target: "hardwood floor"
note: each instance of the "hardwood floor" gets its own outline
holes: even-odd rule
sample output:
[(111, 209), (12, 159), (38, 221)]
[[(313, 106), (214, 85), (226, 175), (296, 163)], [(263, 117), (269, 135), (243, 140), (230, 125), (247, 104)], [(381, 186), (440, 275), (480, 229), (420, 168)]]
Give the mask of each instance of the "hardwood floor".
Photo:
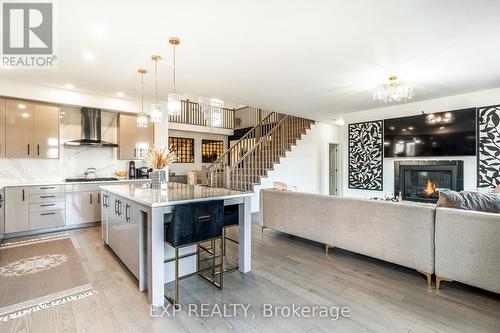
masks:
[[(494, 332), (500, 332), (500, 295), (495, 294), (456, 283), (443, 283), (440, 292), (426, 285), (424, 276), (415, 271), (335, 248), (325, 255), (324, 246), (266, 229), (262, 238), (256, 215), (254, 215), (252, 243), (253, 255), (253, 271), (246, 275), (235, 272), (225, 275), (223, 291), (218, 290), (196, 276), (181, 283), (181, 301), (182, 305), (207, 303), (214, 304), (235, 303), (251, 304), (248, 317), (244, 317), (241, 308), (235, 318), (202, 318), (190, 317), (186, 307), (174, 317), (154, 318), (150, 316), (146, 295), (137, 291), (137, 282), (100, 241), (100, 229), (96, 227), (69, 232), (91, 283), (99, 293), (93, 296), (34, 313), (15, 320), (0, 323), (0, 332), (179, 332), (232, 331), (255, 332)], [(351, 317), (337, 320), (316, 318), (301, 319), (295, 318), (262, 318), (261, 309), (263, 303), (279, 305), (329, 305), (350, 306)], [(229, 252), (236, 250), (229, 242)]]

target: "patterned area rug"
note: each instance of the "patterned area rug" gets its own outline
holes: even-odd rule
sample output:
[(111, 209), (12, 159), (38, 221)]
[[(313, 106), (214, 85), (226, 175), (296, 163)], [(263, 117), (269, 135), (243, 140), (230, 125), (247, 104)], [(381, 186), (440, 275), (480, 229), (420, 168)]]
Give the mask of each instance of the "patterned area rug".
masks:
[(87, 297), (91, 296), (97, 292), (91, 286), (71, 240), (68, 235), (57, 235), (43, 238), (24, 240), (16, 242), (1, 244), (0, 250), (0, 322), (18, 318), (27, 314)]

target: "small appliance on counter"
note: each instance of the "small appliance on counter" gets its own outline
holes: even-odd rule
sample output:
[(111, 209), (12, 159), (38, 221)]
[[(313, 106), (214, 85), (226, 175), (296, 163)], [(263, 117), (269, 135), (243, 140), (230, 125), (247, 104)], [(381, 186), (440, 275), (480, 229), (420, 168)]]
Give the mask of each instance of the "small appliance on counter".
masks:
[(150, 173), (152, 172), (152, 168), (144, 167), (138, 167), (140, 168), (136, 168), (136, 178), (139, 179), (146, 179), (150, 178)]
[(129, 179), (135, 179), (136, 177), (136, 172), (135, 161), (130, 161), (129, 164)]

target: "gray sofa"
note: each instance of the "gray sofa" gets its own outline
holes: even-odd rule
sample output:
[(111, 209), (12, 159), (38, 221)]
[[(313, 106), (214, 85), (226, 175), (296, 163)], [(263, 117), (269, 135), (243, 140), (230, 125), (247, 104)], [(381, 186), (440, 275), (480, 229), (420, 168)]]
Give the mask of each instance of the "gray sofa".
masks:
[(327, 249), (333, 246), (415, 269), (426, 275), (429, 285), (431, 281), (431, 274), (436, 273), (436, 288), (440, 287), (441, 281), (456, 281), (500, 293), (500, 214), (445, 208), (436, 208), (432, 205), (376, 201), (364, 199), (336, 197), (304, 193), (263, 189), (260, 194), (261, 224), (263, 228), (269, 228), (325, 244)]
[(445, 208), (437, 208), (436, 213), (435, 238), (435, 263), (436, 287), (439, 288), (442, 281), (454, 280), (460, 282), (498, 293), (500, 293), (500, 214)]
[(426, 275), (428, 283), (431, 284), (431, 275), (434, 271), (434, 228), (435, 210), (431, 205), (401, 204), (390, 202), (328, 196), (296, 192), (280, 191), (272, 189), (263, 189), (260, 194), (261, 222), (262, 227), (270, 228), (293, 235), (326, 244), (327, 248), (333, 246), (415, 269)]

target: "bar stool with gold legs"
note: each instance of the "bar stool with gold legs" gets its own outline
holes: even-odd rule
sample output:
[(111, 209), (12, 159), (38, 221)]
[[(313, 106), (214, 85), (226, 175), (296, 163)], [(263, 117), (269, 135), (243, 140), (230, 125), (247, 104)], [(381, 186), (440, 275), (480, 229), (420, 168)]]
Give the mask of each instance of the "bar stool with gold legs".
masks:
[[(238, 245), (239, 245), (239, 241), (228, 236), (226, 231), (230, 228), (239, 228), (239, 205), (229, 205), (224, 207), (224, 218), (223, 235), (224, 241), (222, 254), (223, 258), (222, 260), (226, 257), (227, 251), (226, 247), (229, 241)], [(205, 252), (214, 255), (214, 247), (211, 243), (209, 247), (200, 244), (199, 248)], [(239, 265), (237, 262), (235, 266), (231, 267), (225, 265), (223, 273), (229, 273), (239, 269)]]
[[(166, 260), (165, 263), (175, 262), (175, 298), (165, 292), (165, 298), (173, 304), (179, 304), (179, 282), (184, 279), (198, 275), (206, 280), (219, 289), (223, 289), (223, 274), (219, 273), (224, 271), (222, 254), (224, 250), (224, 238), (222, 232), (224, 221), (224, 204), (223, 200), (208, 201), (177, 205), (174, 208), (172, 214), (167, 214), (165, 224), (165, 242), (174, 248), (174, 257)], [(197, 255), (197, 264), (196, 271), (190, 274), (179, 276), (179, 260), (196, 255)], [(200, 243), (210, 241), (213, 250), (210, 260), (211, 266), (200, 268)], [(179, 256), (179, 250), (190, 245), (197, 245), (196, 252)], [(215, 244), (218, 239), (220, 242), (220, 255), (216, 256)], [(207, 277), (204, 273), (211, 272), (212, 278)], [(217, 257), (219, 257), (219, 264), (216, 264)], [(219, 281), (214, 280), (219, 275)], [(217, 269), (220, 271), (217, 275)]]

